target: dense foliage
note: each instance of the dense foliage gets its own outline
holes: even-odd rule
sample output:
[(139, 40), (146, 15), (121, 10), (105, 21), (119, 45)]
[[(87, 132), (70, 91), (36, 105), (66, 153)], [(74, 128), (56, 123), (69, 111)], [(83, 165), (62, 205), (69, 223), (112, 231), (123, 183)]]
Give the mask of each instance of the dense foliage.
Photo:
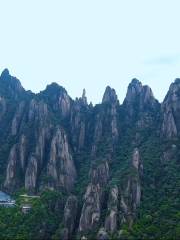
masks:
[(63, 206), (65, 198), (59, 192), (51, 191), (44, 191), (40, 196), (40, 198), (30, 200), (28, 203), (32, 205), (32, 208), (29, 213), (22, 213), (22, 207), (24, 203), (28, 204), (24, 199), (24, 198), (19, 195), (16, 199), (17, 203), (16, 207), (6, 208), (0, 206), (0, 239), (50, 239), (53, 235), (59, 226), (59, 221), (61, 223)]

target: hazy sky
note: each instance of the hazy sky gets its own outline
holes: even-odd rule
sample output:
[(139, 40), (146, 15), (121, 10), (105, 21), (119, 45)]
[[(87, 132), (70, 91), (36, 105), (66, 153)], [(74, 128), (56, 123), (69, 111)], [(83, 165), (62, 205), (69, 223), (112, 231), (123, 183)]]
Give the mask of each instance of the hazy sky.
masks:
[(155, 97), (162, 101), (168, 89), (170, 84), (176, 77), (180, 77), (180, 0), (174, 0), (71, 0), (0, 0), (0, 72), (4, 68), (8, 68), (12, 74), (21, 80), (22, 84), (25, 88), (37, 92), (44, 89), (46, 85), (52, 82), (56, 82), (64, 86), (72, 97), (80, 96), (83, 88), (86, 88), (88, 100), (94, 103), (100, 102), (106, 86), (109, 85), (116, 89), (120, 102), (122, 102), (126, 93), (127, 86), (133, 77), (138, 78), (144, 84), (150, 85), (153, 90)]

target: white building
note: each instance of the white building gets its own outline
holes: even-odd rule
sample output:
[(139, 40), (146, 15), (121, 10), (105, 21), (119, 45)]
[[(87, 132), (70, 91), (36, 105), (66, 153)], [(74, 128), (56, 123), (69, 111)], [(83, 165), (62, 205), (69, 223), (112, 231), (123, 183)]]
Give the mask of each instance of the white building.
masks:
[(14, 207), (15, 205), (15, 200), (11, 199), (11, 197), (7, 194), (1, 191), (0, 192), (0, 206), (5, 207)]

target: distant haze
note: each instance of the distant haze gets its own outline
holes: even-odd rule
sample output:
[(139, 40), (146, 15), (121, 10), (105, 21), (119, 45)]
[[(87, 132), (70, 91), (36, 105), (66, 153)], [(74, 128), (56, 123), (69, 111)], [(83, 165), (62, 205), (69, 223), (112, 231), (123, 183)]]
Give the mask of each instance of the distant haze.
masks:
[(0, 17), (0, 29), (1, 33), (0, 42), (0, 72), (5, 68), (9, 69), (11, 74), (21, 80), (23, 86), (27, 89), (37, 92), (44, 89), (46, 85), (55, 82), (65, 87), (69, 94), (72, 98), (79, 97), (82, 93), (83, 88), (86, 89), (88, 101), (95, 103), (100, 102), (106, 86), (109, 85), (116, 89), (120, 102), (122, 102), (125, 96), (127, 87), (132, 78), (136, 77), (144, 84), (149, 85), (152, 89), (156, 98), (161, 102), (168, 90), (170, 84), (176, 77), (180, 77), (180, 34), (179, 30), (180, 16), (179, 12), (180, 6), (180, 0), (151, 0), (147, 1), (143, 0), (93, 0), (89, 1), (81, 0), (64, 1), (58, 0), (6, 0), (4, 1), (0, 0), (0, 6), (1, 10)]

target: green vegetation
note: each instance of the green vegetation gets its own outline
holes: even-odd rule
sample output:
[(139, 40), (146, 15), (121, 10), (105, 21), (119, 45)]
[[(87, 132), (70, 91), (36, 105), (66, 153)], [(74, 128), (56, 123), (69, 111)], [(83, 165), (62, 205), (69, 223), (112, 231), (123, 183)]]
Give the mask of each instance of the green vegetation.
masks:
[[(180, 186), (179, 163), (178, 165), (179, 157), (179, 153), (180, 145), (179, 141), (171, 142), (165, 142), (160, 144), (156, 138), (152, 137), (142, 144), (140, 149), (144, 167), (144, 171), (142, 179), (142, 189), (143, 191), (140, 209), (138, 210), (137, 217), (133, 226), (131, 230), (125, 225), (123, 229), (122, 239), (146, 239), (154, 239), (171, 240), (180, 239), (180, 207), (179, 192)], [(167, 160), (161, 157), (163, 151), (167, 151), (171, 157), (167, 163)]]
[[(162, 121), (165, 113), (169, 119), (169, 109), (177, 112), (174, 117), (179, 135), (180, 130), (179, 121), (179, 101), (174, 109), (169, 105), (168, 112), (162, 113), (161, 105), (154, 100), (149, 92), (143, 92), (143, 96), (139, 97), (139, 90), (134, 100), (136, 86), (131, 93), (133, 101), (114, 106), (114, 102), (106, 102), (92, 107), (85, 105), (79, 100), (74, 101), (66, 95), (65, 89), (54, 83), (49, 86), (39, 94), (35, 94), (24, 91), (19, 82), (10, 76), (6, 71), (4, 75), (4, 79), (0, 79), (0, 95), (3, 99), (0, 103), (0, 189), (5, 188), (4, 182), (11, 149), (15, 143), (18, 148), (10, 167), (9, 175), (16, 175), (12, 180), (12, 187), (5, 189), (15, 194), (13, 197), (16, 201), (16, 206), (12, 208), (0, 207), (0, 239), (50, 239), (57, 240), (61, 239), (63, 228), (72, 223), (63, 223), (64, 208), (67, 196), (74, 194), (78, 200), (78, 211), (72, 231), (74, 238), (81, 238), (78, 227), (84, 201), (83, 197), (87, 187), (91, 180), (90, 170), (95, 169), (105, 162), (109, 164), (109, 181), (102, 189), (102, 196), (100, 218), (95, 225), (92, 231), (87, 233), (88, 240), (95, 239), (100, 228), (105, 225), (105, 220), (110, 212), (109, 205), (109, 195), (111, 187), (117, 185), (119, 189), (117, 230), (111, 235), (109, 239), (126, 239), (137, 240), (141, 239), (168, 240), (175, 240), (180, 239), (180, 203), (179, 199), (180, 179), (180, 141), (176, 139), (166, 140), (161, 138)], [(56, 174), (47, 175), (47, 166), (55, 164), (51, 173), (57, 168), (58, 178), (64, 177), (65, 169), (72, 166), (67, 162), (67, 166), (64, 166), (70, 152), (77, 172), (75, 185), (71, 193), (62, 188), (57, 191), (46, 190), (40, 194), (43, 189), (55, 182)], [(122, 217), (121, 195), (130, 209), (133, 204), (133, 195), (135, 187), (130, 191), (126, 191), (128, 183), (132, 185), (137, 182), (141, 188), (141, 203), (136, 213), (128, 211), (127, 216)], [(36, 197), (28, 197), (24, 189), (18, 190), (25, 185), (27, 178), (26, 174), (31, 156), (35, 156), (37, 165), (37, 171), (31, 168), (33, 181), (37, 183), (33, 191), (40, 195)], [(62, 128), (68, 137), (64, 145), (66, 149), (61, 149), (60, 143), (55, 149), (52, 140), (58, 128)], [(135, 148), (138, 148), (143, 167), (139, 172), (132, 165), (132, 153)], [(91, 195), (86, 203), (90, 217), (96, 215), (96, 207), (92, 208), (94, 199)], [(32, 207), (28, 213), (23, 213), (21, 208), (27, 204)], [(127, 224), (129, 216), (135, 221), (132, 226)], [(20, 144), (20, 140), (23, 135), (26, 139), (25, 144)], [(50, 159), (58, 158), (58, 163), (52, 164)], [(98, 173), (100, 177), (107, 178), (103, 172)], [(61, 155), (65, 157), (60, 168)], [(14, 126), (16, 134), (11, 133)], [(67, 115), (62, 113), (67, 110)], [(72, 180), (67, 177), (67, 182)], [(95, 183), (99, 181), (95, 177)]]
[[(65, 197), (61, 193), (54, 191), (44, 191), (40, 196), (40, 198), (30, 198), (19, 196), (16, 198), (17, 206), (13, 208), (6, 208), (0, 207), (0, 239), (50, 239), (53, 234), (59, 226), (59, 224), (62, 220), (62, 214)], [(22, 213), (21, 206), (22, 208), (23, 203), (27, 203), (27, 202), (32, 204), (32, 208), (29, 213), (26, 214)]]

